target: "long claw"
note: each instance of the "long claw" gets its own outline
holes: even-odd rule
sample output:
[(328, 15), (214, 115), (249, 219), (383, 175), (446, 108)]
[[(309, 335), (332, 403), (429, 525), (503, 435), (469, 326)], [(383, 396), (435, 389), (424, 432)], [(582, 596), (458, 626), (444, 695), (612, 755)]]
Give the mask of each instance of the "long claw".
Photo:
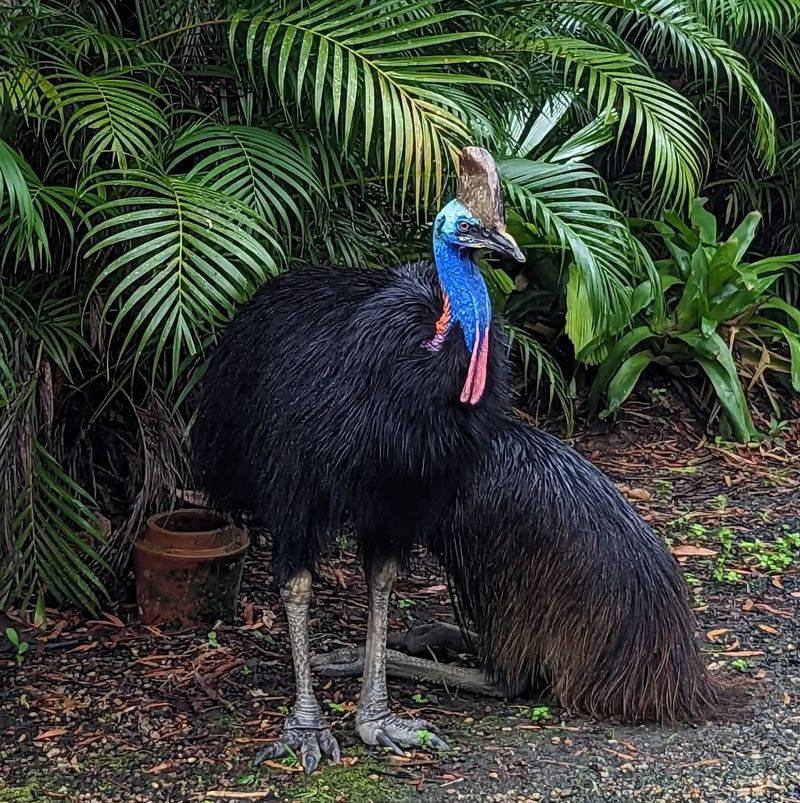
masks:
[(341, 755), (338, 743), (334, 737), (329, 732), (324, 732), (320, 734), (319, 742), (323, 752), (330, 757), (333, 763), (339, 764), (341, 760)]
[(434, 732), (425, 720), (415, 718), (406, 720), (387, 711), (380, 716), (357, 722), (357, 730), (362, 740), (369, 745), (377, 745), (390, 748), (397, 754), (402, 754), (401, 748), (421, 748), (438, 751), (449, 751), (449, 745)]
[(380, 746), (388, 748), (398, 755), (403, 755), (403, 751), (380, 729), (375, 735), (377, 742)]
[(340, 763), (341, 757), (338, 743), (321, 717), (312, 719), (308, 717), (304, 723), (294, 713), (285, 720), (282, 737), (259, 752), (254, 761), (254, 767), (269, 759), (281, 758), (290, 753), (298, 752), (305, 773), (310, 774), (318, 767), (323, 753), (331, 757), (332, 763)]
[(253, 761), (253, 766), (258, 766), (266, 760), (270, 760), (283, 757), (288, 751), (288, 747), (285, 742), (279, 741), (267, 746), (257, 754)]
[(449, 751), (450, 749), (449, 745), (443, 740), (435, 734), (431, 734), (427, 741), (427, 744), (434, 749), (438, 751)]
[(307, 774), (311, 774), (318, 766), (321, 755), (320, 749), (317, 743), (316, 737), (313, 735), (303, 739), (301, 750), (301, 758), (304, 771)]

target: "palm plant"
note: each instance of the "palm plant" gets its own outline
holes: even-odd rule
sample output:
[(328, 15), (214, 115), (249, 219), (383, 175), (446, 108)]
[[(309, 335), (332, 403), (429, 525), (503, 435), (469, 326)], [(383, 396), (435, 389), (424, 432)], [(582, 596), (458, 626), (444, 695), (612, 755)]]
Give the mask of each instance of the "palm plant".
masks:
[(701, 108), (682, 95), (658, 69), (671, 60), (707, 93), (727, 92), (747, 128), (752, 158), (772, 170), (777, 150), (773, 113), (747, 64), (709, 7), (697, 7), (689, 0), (589, 0), (548, 3), (494, 0), (474, 8), (467, 0), (331, 0), (229, 3), (224, 0), (41, 3), (5, 3), (0, 21), (0, 261), (4, 278), (0, 306), (0, 447), (4, 458), (0, 488), (0, 604), (46, 592), (90, 608), (97, 605), (106, 564), (120, 569), (144, 513), (168, 500), (183, 478), (182, 435), (191, 412), (190, 393), (217, 330), (262, 281), (278, 271), (315, 260), (384, 266), (427, 253), (427, 221), (454, 177), (453, 154), (464, 142), (477, 141), (497, 152), (511, 207), (510, 219), (531, 257), (525, 273), (512, 279), (494, 266), (484, 266), (534, 380), (548, 374), (565, 405), (569, 403), (562, 377), (543, 351), (524, 302), (532, 271), (551, 265), (553, 305), (566, 309), (566, 331), (576, 351), (627, 325), (636, 284), (656, 274), (648, 254), (632, 235), (618, 200), (623, 184), (653, 208), (687, 205), (706, 177), (713, 142)]

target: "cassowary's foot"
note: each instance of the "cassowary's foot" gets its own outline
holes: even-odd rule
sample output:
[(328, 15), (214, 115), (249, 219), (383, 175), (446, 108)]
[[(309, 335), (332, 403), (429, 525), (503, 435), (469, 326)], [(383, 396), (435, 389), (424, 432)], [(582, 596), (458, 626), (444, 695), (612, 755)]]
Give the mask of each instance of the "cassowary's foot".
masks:
[(320, 707), (315, 697), (311, 680), (309, 639), (308, 634), (308, 610), (311, 592), (311, 573), (304, 569), (291, 576), (280, 591), (286, 612), (296, 681), (296, 701), (291, 715), (285, 720), (282, 738), (260, 752), (254, 761), (256, 765), (268, 759), (280, 758), (291, 750), (299, 752), (305, 773), (312, 773), (318, 765), (323, 753), (331, 758), (334, 763), (340, 763), (340, 749), (321, 714)]
[(421, 747), (429, 748), (439, 751), (449, 750), (448, 745), (433, 732), (429, 723), (421, 719), (405, 719), (393, 714), (387, 710), (373, 717), (363, 716), (357, 716), (356, 723), (356, 728), (360, 737), (367, 745), (384, 747), (388, 748), (398, 755), (402, 755), (402, 748)]
[(323, 717), (301, 716), (293, 713), (285, 721), (281, 739), (263, 749), (254, 760), (255, 767), (266, 760), (279, 759), (289, 754), (290, 750), (299, 754), (304, 771), (309, 775), (316, 769), (323, 754), (327, 756), (336, 764), (340, 763), (340, 748)]

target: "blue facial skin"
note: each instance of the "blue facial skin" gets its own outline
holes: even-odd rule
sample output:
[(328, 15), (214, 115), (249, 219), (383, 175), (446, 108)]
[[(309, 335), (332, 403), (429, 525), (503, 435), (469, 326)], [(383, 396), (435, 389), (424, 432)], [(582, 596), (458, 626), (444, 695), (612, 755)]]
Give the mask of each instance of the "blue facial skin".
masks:
[(452, 200), (437, 215), (433, 228), (433, 251), (441, 285), (450, 300), (451, 326), (454, 319), (460, 323), (468, 351), (472, 352), (475, 345), (476, 331), (481, 334), (488, 328), (491, 320), (491, 305), (489, 295), (480, 271), (473, 258), (474, 249), (466, 246), (459, 238), (459, 224), (463, 221), (479, 227), (483, 225), (457, 200)]

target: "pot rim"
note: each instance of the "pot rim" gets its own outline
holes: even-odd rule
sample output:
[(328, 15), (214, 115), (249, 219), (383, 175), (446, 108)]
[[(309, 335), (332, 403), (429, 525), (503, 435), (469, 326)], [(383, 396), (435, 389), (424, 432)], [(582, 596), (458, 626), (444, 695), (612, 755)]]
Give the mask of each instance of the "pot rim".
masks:
[[(178, 508), (170, 510), (162, 511), (154, 514), (147, 519), (147, 527), (151, 530), (170, 537), (188, 537), (207, 536), (230, 530), (233, 526), (233, 521), (229, 516), (206, 508)], [(173, 516), (190, 515), (196, 516), (204, 515), (215, 521), (219, 526), (196, 530), (174, 530), (165, 525)]]

